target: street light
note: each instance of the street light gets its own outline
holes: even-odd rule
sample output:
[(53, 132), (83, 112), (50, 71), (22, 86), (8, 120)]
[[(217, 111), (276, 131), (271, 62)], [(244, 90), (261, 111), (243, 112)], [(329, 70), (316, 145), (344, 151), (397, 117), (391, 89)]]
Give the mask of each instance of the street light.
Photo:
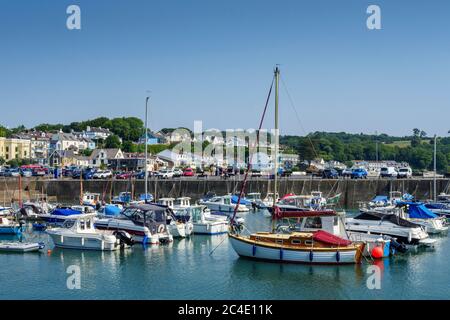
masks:
[(148, 120), (148, 102), (150, 97), (148, 96), (146, 97), (145, 116), (145, 131), (144, 135), (145, 143), (145, 159), (144, 168), (145, 188), (145, 203), (147, 203), (148, 185), (147, 187), (148, 181), (147, 175), (148, 177), (147, 170), (147, 159), (148, 155), (147, 148), (147, 140)]

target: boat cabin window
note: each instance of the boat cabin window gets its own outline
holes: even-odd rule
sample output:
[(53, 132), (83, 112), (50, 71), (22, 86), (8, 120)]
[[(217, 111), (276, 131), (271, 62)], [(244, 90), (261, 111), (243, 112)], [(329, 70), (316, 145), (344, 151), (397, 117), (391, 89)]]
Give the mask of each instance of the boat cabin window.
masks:
[(283, 244), (283, 240), (281, 239), (277, 239), (276, 242), (278, 244)]
[(312, 245), (313, 243), (313, 241), (311, 240), (305, 240), (305, 245)]
[(86, 223), (86, 229), (91, 229), (91, 220), (87, 220)]
[(321, 229), (322, 227), (322, 221), (320, 217), (308, 217), (306, 219), (304, 227), (307, 228)]
[(68, 229), (72, 228), (75, 224), (76, 221), (72, 219), (70, 219), (66, 220), (63, 224), (63, 227)]
[(292, 242), (290, 243), (295, 244), (301, 244), (301, 240), (299, 239), (294, 239), (290, 241)]
[(334, 226), (338, 226), (339, 222), (339, 218), (337, 216), (335, 217), (334, 218), (333, 222)]
[(84, 220), (80, 220), (79, 223), (79, 227), (81, 230), (85, 230), (86, 228), (86, 221)]

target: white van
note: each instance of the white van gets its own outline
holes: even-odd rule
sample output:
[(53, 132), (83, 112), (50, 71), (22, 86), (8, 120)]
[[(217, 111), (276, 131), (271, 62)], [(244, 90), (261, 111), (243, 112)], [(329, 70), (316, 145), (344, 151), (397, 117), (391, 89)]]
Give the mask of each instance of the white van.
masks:
[(380, 176), (383, 177), (397, 177), (398, 173), (395, 167), (382, 167), (380, 171)]
[(398, 174), (397, 177), (400, 178), (411, 178), (412, 176), (412, 169), (409, 167), (403, 167), (398, 170)]

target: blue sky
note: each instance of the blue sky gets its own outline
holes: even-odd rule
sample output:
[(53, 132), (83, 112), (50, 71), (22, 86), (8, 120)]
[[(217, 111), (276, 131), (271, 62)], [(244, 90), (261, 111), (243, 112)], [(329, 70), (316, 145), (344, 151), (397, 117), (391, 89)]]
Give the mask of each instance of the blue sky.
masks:
[[(112, 1), (100, 0), (78, 1), (51, 0), (31, 1), (2, 1), (0, 5), (0, 123), (11, 127), (21, 124), (32, 126), (41, 123), (68, 123), (100, 116), (143, 116), (146, 91), (151, 90), (150, 124), (153, 129), (182, 126), (193, 127), (193, 120), (203, 120), (203, 128), (252, 128), (257, 126), (272, 75), (274, 64), (280, 64), (282, 75), (292, 97), (301, 120), (301, 127), (282, 86), (280, 101), (280, 122), (282, 133), (302, 135), (311, 131), (384, 132), (389, 134), (408, 135), (415, 126), (430, 134), (446, 135), (450, 127), (450, 2), (445, 0), (423, 1), (365, 1), (361, 0), (329, 1), (206, 0)], [(369, 31), (366, 27), (366, 10), (369, 4), (379, 4), (382, 15), (382, 30)], [(69, 31), (66, 27), (66, 7), (74, 3), (81, 7), (82, 30)], [(273, 111), (264, 127), (272, 127)]]

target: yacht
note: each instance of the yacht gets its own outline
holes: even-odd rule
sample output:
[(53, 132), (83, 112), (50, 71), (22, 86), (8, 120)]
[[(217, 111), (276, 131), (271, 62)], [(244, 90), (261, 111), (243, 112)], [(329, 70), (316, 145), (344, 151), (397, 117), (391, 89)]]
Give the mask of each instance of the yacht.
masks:
[(357, 237), (363, 234), (385, 235), (396, 239), (399, 243), (407, 245), (421, 245), (430, 246), (434, 245), (435, 240), (429, 238), (428, 233), (419, 225), (399, 217), (393, 214), (389, 214), (373, 211), (366, 211), (368, 212), (363, 212), (353, 218), (346, 218), (345, 225), (347, 232), (350, 236)]
[(383, 253), (382, 257), (387, 257), (396, 252), (406, 252), (406, 247), (396, 242), (394, 238), (372, 234), (363, 233), (359, 234), (349, 234), (345, 229), (345, 213), (330, 210), (323, 212), (319, 215), (293, 219), (289, 219), (281, 220), (275, 229), (279, 233), (289, 233), (294, 231), (307, 232), (313, 232), (322, 230), (339, 237), (349, 240), (356, 243), (361, 242), (365, 243), (363, 256), (372, 256), (372, 250), (376, 247), (380, 247)]
[(95, 214), (91, 213), (73, 217), (66, 219), (61, 227), (49, 229), (46, 231), (52, 239), (56, 247), (76, 249), (111, 251), (115, 250), (126, 244), (131, 245), (132, 243), (132, 239), (130, 235), (124, 232), (119, 231), (105, 232), (95, 229), (94, 224)]
[(170, 212), (167, 207), (151, 204), (143, 204), (139, 205), (131, 205), (123, 210), (118, 217), (105, 218), (97, 219), (95, 223), (96, 228), (104, 230), (120, 230), (125, 231), (130, 234), (136, 242), (155, 244), (166, 243), (173, 241), (173, 237), (170, 233), (167, 224), (168, 216), (170, 216)]

